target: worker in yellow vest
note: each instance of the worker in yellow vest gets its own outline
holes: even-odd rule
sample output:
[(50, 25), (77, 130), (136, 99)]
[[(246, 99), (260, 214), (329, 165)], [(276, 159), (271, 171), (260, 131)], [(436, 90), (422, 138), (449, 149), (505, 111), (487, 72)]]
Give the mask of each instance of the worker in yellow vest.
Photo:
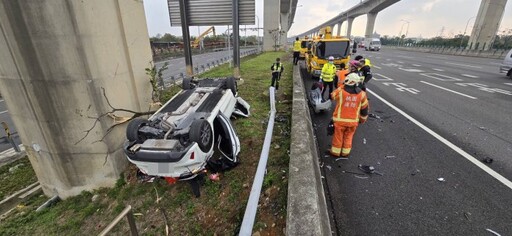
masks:
[(326, 89), (327, 91), (327, 85), (329, 88), (329, 100), (330, 98), (331, 100), (330, 95), (333, 91), (333, 86), (334, 80), (336, 73), (336, 67), (334, 64), (334, 58), (333, 56), (329, 56), (328, 61), (328, 63), (324, 64), (321, 73), (319, 82), (323, 82), (324, 84), (324, 88), (322, 91), (322, 99), (324, 99), (324, 93)]
[(301, 46), (301, 42), (299, 41), (299, 37), (296, 37), (296, 41), (294, 42), (293, 49), (293, 61), (294, 65), (297, 65), (300, 55)]

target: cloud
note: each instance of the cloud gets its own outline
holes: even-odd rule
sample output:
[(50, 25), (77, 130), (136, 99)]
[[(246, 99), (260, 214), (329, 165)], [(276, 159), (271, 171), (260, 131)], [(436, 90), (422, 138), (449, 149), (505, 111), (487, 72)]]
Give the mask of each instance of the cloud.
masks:
[(433, 0), (429, 1), (423, 4), (422, 8), (423, 12), (431, 12), (433, 7), (438, 3), (442, 1), (440, 0)]

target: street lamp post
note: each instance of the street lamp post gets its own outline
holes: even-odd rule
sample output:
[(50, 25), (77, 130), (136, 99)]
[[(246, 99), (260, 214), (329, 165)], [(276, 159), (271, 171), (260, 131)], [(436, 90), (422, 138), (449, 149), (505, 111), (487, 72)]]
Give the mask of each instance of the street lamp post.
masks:
[(405, 25), (406, 23), (407, 25), (406, 32), (404, 37), (406, 37), (408, 33), (408, 30), (410, 22), (406, 20), (401, 19), (400, 21), (404, 21), (404, 22), (401, 27), (399, 35), (399, 47), (402, 41), (402, 32), (403, 28)]
[(474, 16), (469, 18), (465, 27), (464, 33), (463, 34), (461, 38), (461, 41), (459, 47), (460, 49), (462, 46), (463, 40), (467, 30), (467, 28), (471, 19), (475, 18), (477, 16)]
[(261, 50), (260, 45), (260, 39), (259, 32), (260, 30), (259, 19), (258, 15), (255, 15), (257, 19), (257, 38), (258, 46), (258, 50)]

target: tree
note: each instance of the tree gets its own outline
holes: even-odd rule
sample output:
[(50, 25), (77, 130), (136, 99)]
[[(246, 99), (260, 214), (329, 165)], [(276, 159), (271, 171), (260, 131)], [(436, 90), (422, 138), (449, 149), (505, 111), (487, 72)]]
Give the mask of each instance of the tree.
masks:
[(273, 46), (275, 51), (277, 51), (277, 50), (281, 45), (278, 44), (280, 37), (286, 32), (284, 31), (283, 31), (278, 28), (269, 30), (268, 31), (272, 38), (274, 42), (274, 46)]

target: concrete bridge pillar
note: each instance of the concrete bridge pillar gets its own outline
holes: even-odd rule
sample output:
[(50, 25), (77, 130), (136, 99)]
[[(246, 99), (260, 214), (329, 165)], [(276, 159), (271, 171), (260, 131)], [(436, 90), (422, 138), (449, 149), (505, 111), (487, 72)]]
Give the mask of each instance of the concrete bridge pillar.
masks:
[(365, 38), (372, 38), (372, 37), (374, 30), (375, 23), (377, 14), (377, 12), (371, 12), (367, 14), (367, 22), (365, 34)]
[[(280, 1), (270, 0), (264, 0), (264, 21), (263, 26), (264, 30), (263, 45), (263, 51), (273, 51), (275, 42), (273, 38), (273, 35), (277, 34), (280, 29)], [(278, 40), (277, 44), (280, 44)], [(279, 36), (278, 39), (279, 41)]]
[(338, 22), (337, 27), (337, 36), (340, 36), (341, 34), (341, 28), (343, 21), (339, 21), (341, 22)]
[[(144, 70), (152, 59), (146, 23), (142, 1), (116, 1), (94, 0), (81, 1), (69, 0), (35, 1), (10, 0), (0, 2), (0, 92), (8, 104), (9, 112), (19, 133), (35, 172), (45, 194), (49, 196), (58, 195), (63, 198), (79, 194), (81, 191), (113, 186), (128, 163), (122, 151), (122, 145), (125, 139), (124, 125), (115, 128), (107, 135), (106, 130), (114, 124), (113, 120), (107, 116), (103, 118), (92, 129), (95, 120), (87, 117), (97, 117), (111, 110), (107, 104), (102, 92), (102, 87), (112, 106), (139, 111), (147, 111), (151, 96), (150, 84)], [(79, 143), (88, 130), (88, 136)]]
[(354, 18), (347, 18), (347, 33), (346, 37), (349, 38), (350, 38), (351, 34), (352, 23), (353, 23)]
[(482, 0), (472, 32), (469, 41), (469, 45), (470, 49), (485, 50), (490, 49), (491, 45), (495, 38), (498, 29), (500, 24), (503, 17), (503, 14), (507, 0)]
[(280, 45), (285, 49), (283, 50), (288, 50), (287, 36), (289, 21), (289, 12), (285, 13), (281, 13), (281, 19), (280, 23), (281, 27), (280, 27), (282, 32), (285, 32), (281, 35), (280, 40)]

